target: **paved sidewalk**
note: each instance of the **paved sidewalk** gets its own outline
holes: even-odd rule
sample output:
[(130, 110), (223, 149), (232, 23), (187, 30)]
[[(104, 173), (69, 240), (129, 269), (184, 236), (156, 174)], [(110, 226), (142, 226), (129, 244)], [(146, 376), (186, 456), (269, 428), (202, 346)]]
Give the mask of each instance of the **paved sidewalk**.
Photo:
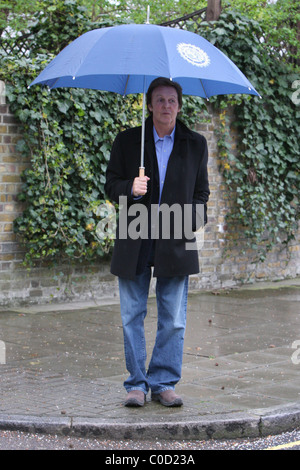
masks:
[[(122, 404), (126, 394), (122, 384), (127, 375), (124, 362), (122, 330), (118, 303), (84, 304), (37, 305), (21, 308), (0, 309), (0, 363), (0, 399), (0, 429), (9, 429), (82, 435), (118, 439), (142, 438), (191, 439), (254, 437), (295, 429), (300, 426), (300, 279), (224, 291), (190, 293), (188, 304), (188, 321), (185, 344), (182, 380), (175, 390), (185, 399), (183, 408), (169, 409), (149, 400), (143, 409), (124, 408)], [(154, 344), (156, 327), (156, 311), (155, 298), (150, 298), (146, 325), (149, 353)]]

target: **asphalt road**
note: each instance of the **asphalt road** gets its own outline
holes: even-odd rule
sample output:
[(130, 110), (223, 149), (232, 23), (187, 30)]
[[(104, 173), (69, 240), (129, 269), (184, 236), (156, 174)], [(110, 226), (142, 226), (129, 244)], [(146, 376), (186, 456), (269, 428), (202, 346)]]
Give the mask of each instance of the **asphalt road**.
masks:
[[(148, 459), (153, 454), (151, 464), (162, 464), (166, 454), (173, 456), (178, 456), (178, 461), (172, 463), (192, 464), (197, 462), (197, 456), (200, 450), (300, 450), (300, 429), (277, 436), (270, 436), (260, 439), (245, 439), (221, 441), (167, 441), (163, 440), (145, 441), (126, 441), (100, 440), (92, 438), (79, 438), (71, 436), (46, 435), (42, 434), (31, 434), (14, 431), (0, 431), (0, 450), (98, 450), (107, 451), (102, 453), (102, 463), (110, 464), (114, 461), (108, 459), (115, 459), (115, 464), (122, 461), (117, 462), (116, 459), (126, 455), (127, 459), (123, 464), (136, 468), (140, 465), (136, 461), (128, 459), (129, 455), (136, 456), (140, 456), (140, 463), (143, 455)], [(147, 453), (131, 452), (129, 451), (147, 451)], [(172, 462), (164, 462), (168, 464)]]

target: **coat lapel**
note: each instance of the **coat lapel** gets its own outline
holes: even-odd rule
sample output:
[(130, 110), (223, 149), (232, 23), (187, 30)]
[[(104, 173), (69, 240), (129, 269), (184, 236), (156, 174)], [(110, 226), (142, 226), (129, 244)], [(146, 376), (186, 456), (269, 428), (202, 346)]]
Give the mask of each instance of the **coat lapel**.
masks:
[[(164, 187), (162, 193), (161, 203), (165, 200), (164, 193), (174, 189), (174, 184), (176, 187), (176, 182), (180, 176), (182, 169), (182, 165), (186, 165), (186, 159), (188, 151), (187, 141), (194, 138), (192, 133), (190, 131), (181, 121), (177, 120), (173, 150), (172, 151), (168, 162)], [(145, 173), (152, 181), (151, 187), (154, 192), (154, 185), (159, 183), (158, 175), (156, 175), (155, 170), (158, 171), (153, 133), (153, 121), (151, 116), (147, 118), (145, 125)], [(158, 178), (156, 182), (155, 176)]]

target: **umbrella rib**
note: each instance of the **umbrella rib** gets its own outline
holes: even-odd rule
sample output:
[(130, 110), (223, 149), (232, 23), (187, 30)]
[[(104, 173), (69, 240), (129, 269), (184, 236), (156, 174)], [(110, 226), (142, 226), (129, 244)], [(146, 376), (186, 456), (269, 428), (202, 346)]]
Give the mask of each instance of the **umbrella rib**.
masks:
[(54, 82), (51, 86), (52, 87), (48, 87), (51, 89), (54, 88), (54, 87), (60, 78), (61, 77), (57, 77)]
[(125, 96), (128, 84), (128, 83), (130, 76), (131, 75), (127, 75), (127, 78), (124, 90), (123, 96)]
[(203, 91), (205, 95), (206, 100), (209, 101), (209, 97), (208, 99), (204, 86), (202, 82), (202, 80), (200, 77), (199, 80), (201, 84)]

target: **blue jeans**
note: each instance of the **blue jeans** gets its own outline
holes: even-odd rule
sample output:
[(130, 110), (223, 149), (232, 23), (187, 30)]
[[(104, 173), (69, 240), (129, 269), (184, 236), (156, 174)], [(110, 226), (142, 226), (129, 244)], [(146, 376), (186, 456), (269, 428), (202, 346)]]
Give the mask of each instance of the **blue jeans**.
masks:
[(184, 336), (186, 323), (186, 314), (188, 287), (188, 276), (184, 276), (169, 278), (158, 277), (156, 284), (156, 295), (158, 316), (156, 340), (149, 366), (146, 373), (146, 347), (144, 327), (144, 322), (147, 312), (147, 303), (151, 274), (151, 267), (147, 266), (142, 274), (137, 275), (135, 280), (130, 280), (119, 278), (119, 285), (122, 322), (123, 326), (126, 367), (130, 375), (124, 383), (124, 387), (128, 392), (132, 390), (141, 390), (146, 394), (150, 389), (155, 393), (160, 393), (169, 389), (173, 390), (181, 377)]

